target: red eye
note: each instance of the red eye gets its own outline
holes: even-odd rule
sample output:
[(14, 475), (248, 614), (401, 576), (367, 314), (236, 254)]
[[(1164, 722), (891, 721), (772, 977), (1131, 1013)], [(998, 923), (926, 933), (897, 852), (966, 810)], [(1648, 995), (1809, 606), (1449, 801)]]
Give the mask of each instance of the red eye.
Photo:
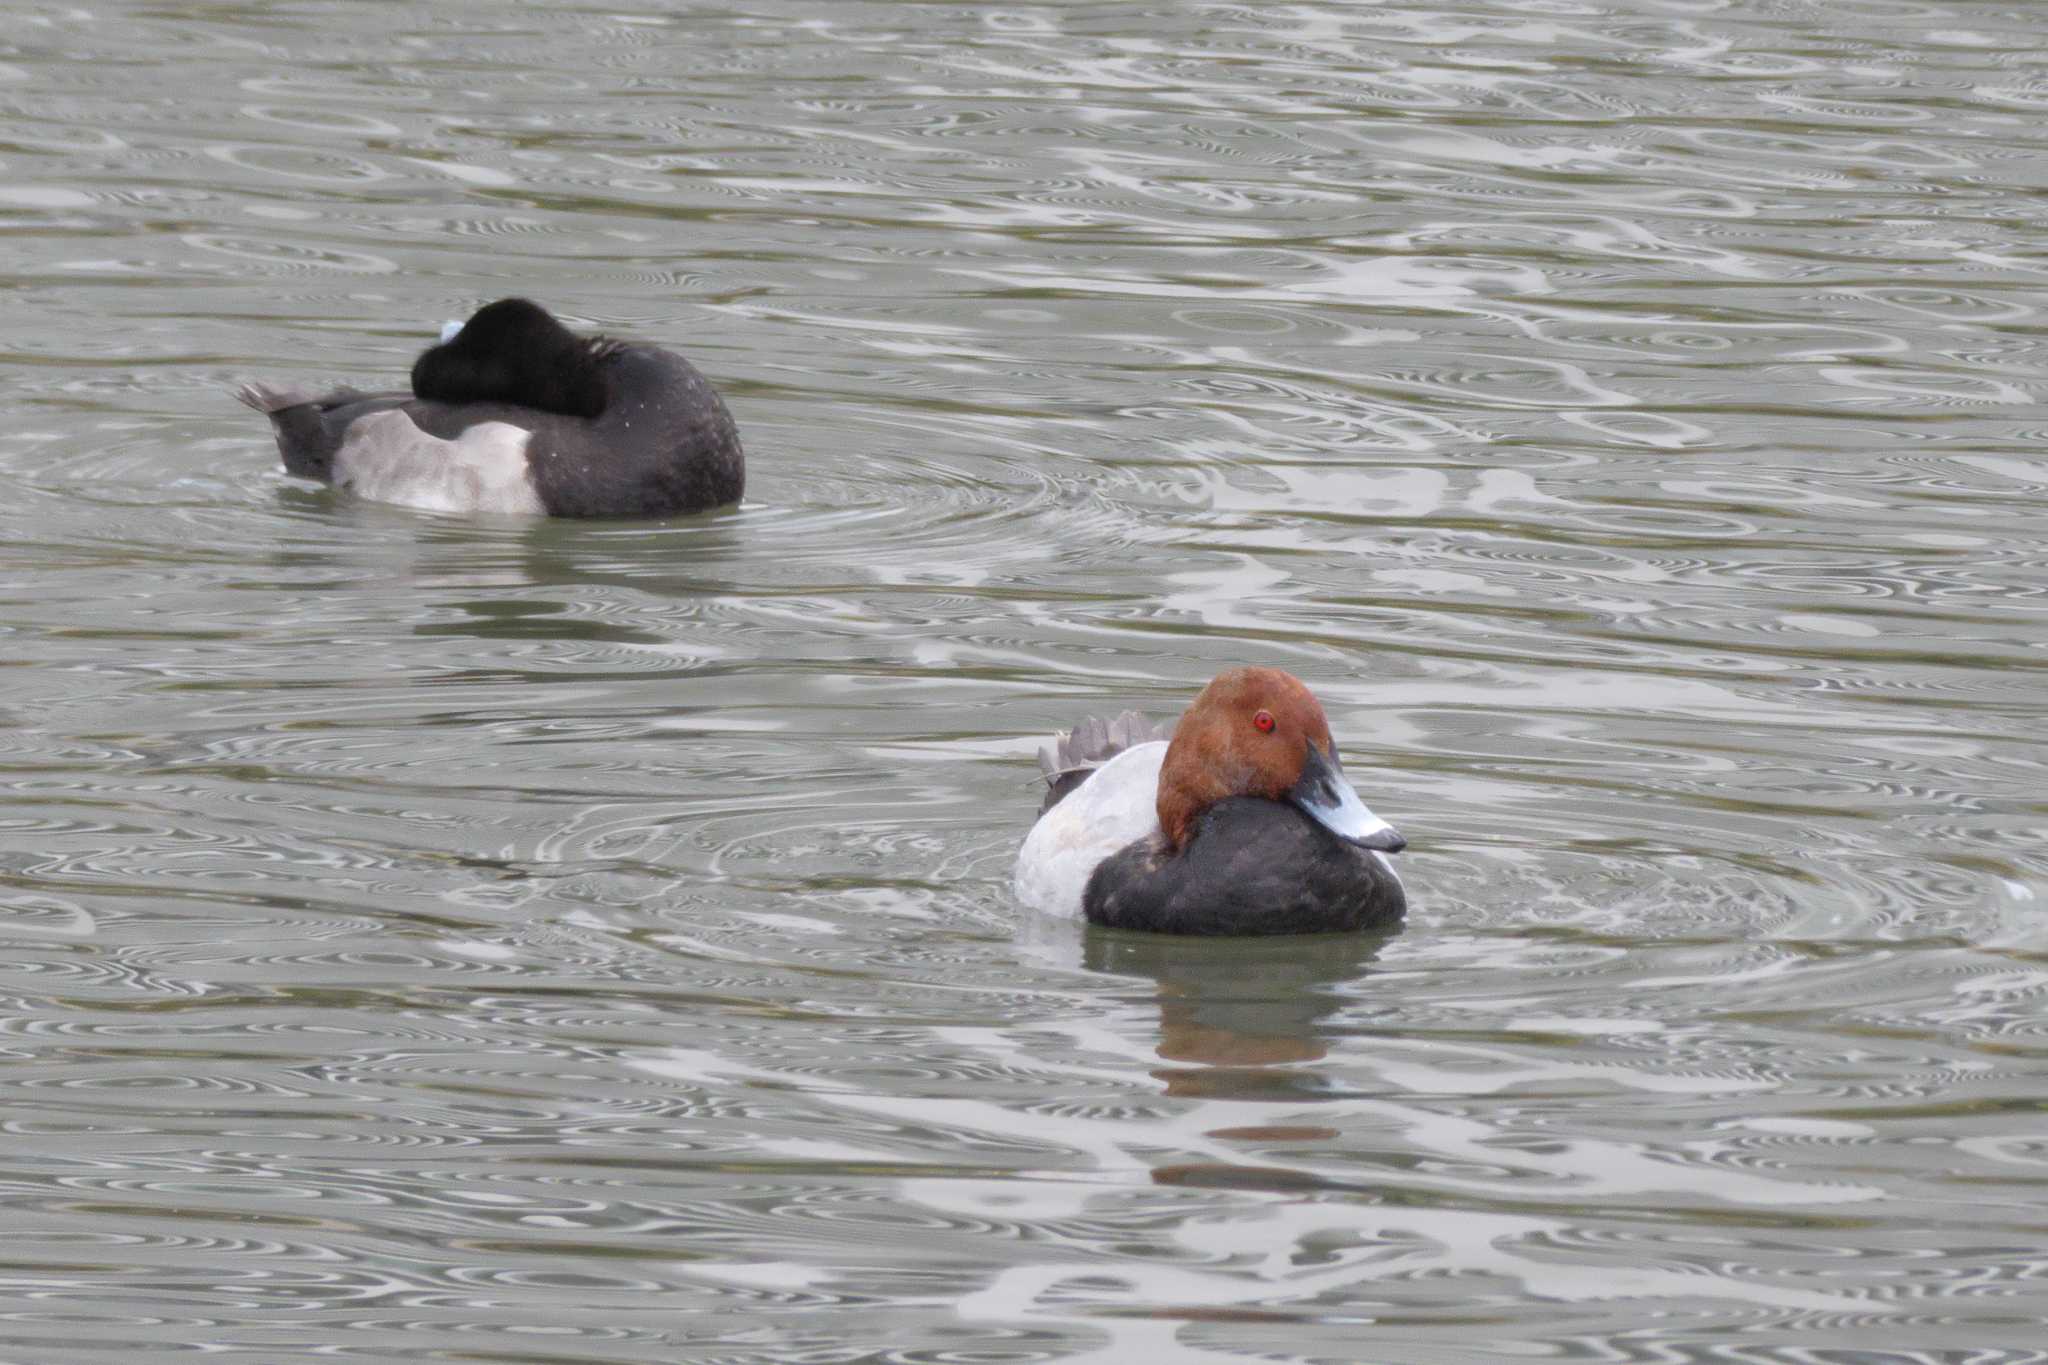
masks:
[(1253, 718), (1253, 723), (1256, 729), (1263, 733), (1269, 733), (1275, 728), (1275, 720), (1270, 712), (1262, 709), (1256, 712)]

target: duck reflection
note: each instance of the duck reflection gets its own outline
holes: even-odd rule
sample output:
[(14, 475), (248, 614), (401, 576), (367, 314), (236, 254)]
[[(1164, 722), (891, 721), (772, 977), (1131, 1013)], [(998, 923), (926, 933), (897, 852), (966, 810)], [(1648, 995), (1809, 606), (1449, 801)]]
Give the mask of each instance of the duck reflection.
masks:
[[(711, 600), (738, 591), (735, 563), (745, 557), (736, 515), (726, 512), (681, 519), (671, 524), (582, 523), (535, 519), (523, 525), (475, 527), (452, 521), (438, 524), (412, 542), (417, 561), (411, 566), (415, 582), (452, 590), (434, 619), (415, 628), (420, 636), (451, 635), (493, 640), (559, 640), (606, 644), (665, 645), (669, 636), (626, 617), (591, 609), (604, 589), (616, 589), (646, 603)], [(514, 597), (499, 591), (506, 588), (528, 589)]]
[(1208, 938), (1095, 930), (1085, 935), (1082, 964), (1091, 971), (1153, 979), (1160, 1016), (1159, 1058), (1179, 1065), (1157, 1073), (1171, 1096), (1240, 1099), (1299, 1099), (1322, 1086), (1316, 1073), (1292, 1069), (1296, 1064), (1323, 1059), (1338, 1029), (1335, 1019), (1349, 997), (1348, 987), (1365, 975), (1389, 936), (1352, 934), (1255, 938)]

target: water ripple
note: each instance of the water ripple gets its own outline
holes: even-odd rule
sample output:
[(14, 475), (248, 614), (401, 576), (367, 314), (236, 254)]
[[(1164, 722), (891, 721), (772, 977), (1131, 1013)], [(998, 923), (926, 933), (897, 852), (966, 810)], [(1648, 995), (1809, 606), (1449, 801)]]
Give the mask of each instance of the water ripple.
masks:
[[(0, 921), (11, 1351), (53, 1365), (164, 1356), (578, 1361), (1499, 1359), (1502, 1341), (1572, 1359), (2037, 1363), (2042, 1018), (2041, 436), (2038, 39), (2023, 15), (1941, 0), (1627, 7), (1544, 3), (1119, 7), (908, 7), (849, 2), (665, 14), (458, 11), (397, 29), (322, 10), (24, 14), (0, 69), (13, 419), (0, 434)], [(1042, 734), (1102, 706), (1171, 714), (1218, 667), (1290, 666), (1317, 687), (1355, 780), (1409, 834), (1410, 923), (1385, 940), (1168, 944), (1018, 919), (1005, 888)], [(677, 524), (491, 525), (346, 502), (287, 480), (224, 391), (242, 377), (389, 385), (444, 318), (510, 291), (538, 294), (581, 326), (679, 345), (724, 389), (749, 437), (749, 502)]]

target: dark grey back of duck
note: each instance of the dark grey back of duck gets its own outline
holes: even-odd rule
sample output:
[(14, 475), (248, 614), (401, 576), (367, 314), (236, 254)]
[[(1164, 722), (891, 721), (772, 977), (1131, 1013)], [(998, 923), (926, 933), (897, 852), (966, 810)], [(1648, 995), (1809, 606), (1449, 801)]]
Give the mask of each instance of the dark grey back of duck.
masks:
[(622, 346), (599, 363), (608, 396), (604, 411), (597, 418), (541, 420), (527, 451), (533, 481), (544, 505), (552, 515), (594, 517), (665, 516), (738, 502), (745, 489), (744, 455), (733, 418), (711, 384), (683, 358), (651, 347)]

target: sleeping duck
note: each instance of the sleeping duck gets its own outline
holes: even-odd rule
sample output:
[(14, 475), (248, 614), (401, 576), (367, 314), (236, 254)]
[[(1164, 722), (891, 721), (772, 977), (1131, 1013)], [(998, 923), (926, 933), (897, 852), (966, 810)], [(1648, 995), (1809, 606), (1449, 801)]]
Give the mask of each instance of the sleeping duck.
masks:
[(1405, 914), (1405, 892), (1388, 856), (1406, 847), (1402, 836), (1368, 809), (1344, 776), (1321, 704), (1300, 680), (1275, 668), (1238, 668), (1221, 673), (1201, 692), (1167, 739), (1132, 712), (1108, 723), (1090, 717), (1040, 755), (1050, 791), (1020, 851), (1014, 873), (1014, 894), (1029, 908), (1113, 927), (1175, 933), (1248, 935), (1362, 930), (1389, 926)]
[(323, 394), (250, 382), (236, 393), (241, 402), (270, 416), (286, 471), (375, 499), (441, 512), (491, 512), (583, 517), (659, 517), (733, 503), (743, 495), (744, 457), (731, 415), (708, 381), (683, 358), (658, 347), (574, 334), (538, 304), (514, 297), (485, 305), (464, 324), (451, 323), (412, 367), (412, 393), (365, 394), (346, 388)]

